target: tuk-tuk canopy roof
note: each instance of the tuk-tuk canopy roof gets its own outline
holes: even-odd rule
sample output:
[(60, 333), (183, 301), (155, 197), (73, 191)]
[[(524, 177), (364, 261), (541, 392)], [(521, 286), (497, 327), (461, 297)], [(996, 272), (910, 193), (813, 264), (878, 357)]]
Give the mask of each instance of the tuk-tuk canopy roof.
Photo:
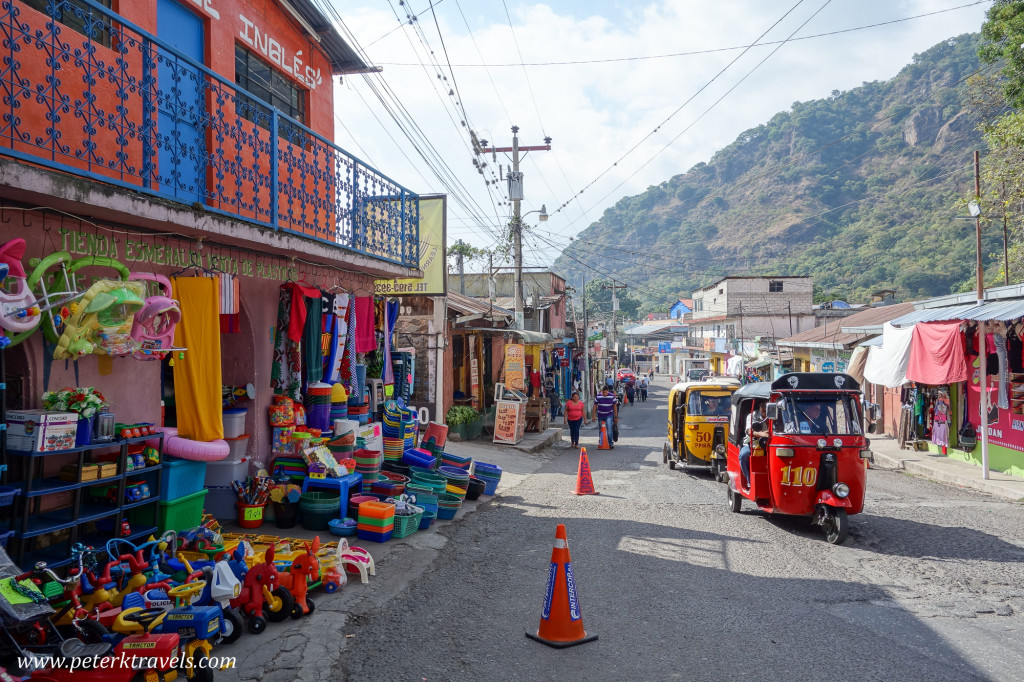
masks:
[(755, 398), (762, 399), (767, 399), (773, 391), (810, 390), (833, 391), (839, 390), (848, 391), (859, 391), (860, 387), (858, 382), (849, 375), (841, 373), (788, 373), (772, 382), (759, 382), (747, 384), (740, 388), (732, 397), (732, 402), (736, 404), (742, 401)]

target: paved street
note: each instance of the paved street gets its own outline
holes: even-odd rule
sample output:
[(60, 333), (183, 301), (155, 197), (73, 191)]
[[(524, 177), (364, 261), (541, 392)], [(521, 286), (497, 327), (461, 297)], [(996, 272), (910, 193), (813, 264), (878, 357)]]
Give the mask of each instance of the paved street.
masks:
[[(1019, 679), (1024, 660), (1020, 644), (1024, 626), (1024, 506), (891, 471), (871, 470), (866, 513), (852, 518), (850, 538), (843, 546), (831, 546), (804, 519), (768, 519), (747, 506), (739, 516), (727, 511), (724, 486), (697, 472), (671, 471), (661, 463), (667, 389), (663, 381), (647, 403), (622, 409), (622, 439), (614, 452), (588, 448), (600, 497), (571, 495), (578, 453), (557, 445), (541, 456), (521, 454), (525, 475), (476, 511), (391, 553), (371, 586), (349, 585), (337, 599), (322, 598), (315, 618), (272, 628), (263, 638), (244, 637), (236, 647), (262, 647), (241, 664), (241, 678), (387, 680), (494, 679), (838, 679), (920, 680)], [(523, 632), (538, 625), (555, 526), (566, 523), (586, 629), (599, 635), (599, 641), (559, 652), (526, 639)], [(593, 428), (582, 439), (595, 445)]]

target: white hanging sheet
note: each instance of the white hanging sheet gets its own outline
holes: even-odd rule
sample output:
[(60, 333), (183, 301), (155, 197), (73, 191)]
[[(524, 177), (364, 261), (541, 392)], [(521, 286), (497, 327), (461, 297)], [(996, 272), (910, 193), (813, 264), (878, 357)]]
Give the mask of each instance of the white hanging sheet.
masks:
[(891, 388), (897, 388), (907, 382), (906, 374), (909, 357), (914, 325), (897, 328), (887, 321), (883, 328), (883, 342), (881, 347), (872, 347), (867, 359), (864, 370), (864, 378), (872, 384), (881, 385)]

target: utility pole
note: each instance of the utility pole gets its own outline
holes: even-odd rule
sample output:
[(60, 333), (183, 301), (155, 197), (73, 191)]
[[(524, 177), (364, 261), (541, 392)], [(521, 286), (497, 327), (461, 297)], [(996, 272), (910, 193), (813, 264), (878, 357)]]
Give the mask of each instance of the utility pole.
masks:
[[(978, 330), (977, 334), (980, 363), (980, 392), (979, 396), (981, 433), (981, 448), (983, 475), (983, 479), (989, 479), (988, 445), (989, 411), (989, 398), (987, 389), (985, 341), (986, 337), (985, 321), (981, 320), (978, 324)], [(981, 198), (980, 175), (980, 152), (975, 149), (974, 154), (975, 186), (975, 200), (977, 207), (975, 214), (977, 262), (977, 306), (984, 305), (983, 258), (982, 246), (980, 202)]]
[[(550, 151), (551, 138), (546, 136), (544, 145), (528, 146), (520, 146), (518, 138), (519, 126), (512, 126), (511, 130), (513, 134), (512, 146), (501, 148), (486, 148), (487, 140), (480, 140), (481, 152), (495, 154), (499, 152), (512, 154), (512, 169), (508, 176), (509, 197), (513, 204), (513, 216), (512, 227), (514, 239), (515, 287), (514, 296), (515, 328), (524, 329), (524, 299), (522, 285), (522, 223), (520, 202), (523, 198), (522, 174), (519, 169), (520, 151)], [(541, 218), (547, 214), (545, 210)]]
[(794, 335), (793, 334), (793, 324), (792, 319), (791, 302), (787, 300), (787, 309), (789, 321), (789, 326), (790, 336)]
[(583, 337), (584, 353), (584, 370), (581, 374), (583, 375), (583, 390), (584, 394), (583, 399), (585, 405), (585, 409), (589, 409), (590, 402), (589, 395), (590, 364), (589, 359), (589, 329), (586, 299), (586, 285), (585, 274), (582, 275), (583, 317), (583, 321), (584, 333)]
[(1006, 192), (1005, 187), (1005, 179), (1003, 182), (1003, 191), (1002, 195), (1003, 211), (1002, 219), (1003, 223), (1003, 234), (1004, 242), (1003, 246), (1004, 266), (1004, 284), (1008, 286), (1010, 284), (1009, 279), (1008, 246), (1006, 206), (1005, 196)]
[(617, 334), (616, 313), (618, 310), (618, 301), (616, 293), (616, 289), (626, 289), (628, 285), (617, 285), (614, 279), (612, 282), (612, 286), (602, 285), (602, 289), (611, 289), (612, 303), (611, 334), (612, 334), (611, 343), (614, 355), (614, 363), (613, 370), (618, 365)]
[(745, 376), (744, 338), (743, 323), (743, 317), (742, 302), (739, 303), (739, 329), (740, 333), (739, 342), (739, 352), (738, 354), (741, 360), (740, 371), (741, 382)]
[(464, 253), (461, 247), (463, 246), (463, 242), (460, 238), (456, 243), (456, 245), (459, 249), (457, 256), (457, 262), (459, 277), (460, 294), (465, 295), (464, 268)]
[(489, 253), (488, 256), (488, 289), (489, 311), (489, 320), (493, 320), (493, 306), (495, 298), (495, 286), (493, 268), (493, 254)]

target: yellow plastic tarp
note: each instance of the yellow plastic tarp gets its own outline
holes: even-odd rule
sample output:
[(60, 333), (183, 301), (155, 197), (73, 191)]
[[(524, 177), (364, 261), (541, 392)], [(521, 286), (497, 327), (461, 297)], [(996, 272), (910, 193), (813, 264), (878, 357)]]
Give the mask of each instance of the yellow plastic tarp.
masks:
[(174, 347), (187, 349), (181, 357), (175, 352), (173, 370), (178, 433), (183, 438), (200, 441), (209, 441), (223, 438), (221, 353), (219, 315), (219, 279), (211, 277), (182, 277), (172, 279), (172, 288), (181, 307), (182, 317), (175, 330)]

